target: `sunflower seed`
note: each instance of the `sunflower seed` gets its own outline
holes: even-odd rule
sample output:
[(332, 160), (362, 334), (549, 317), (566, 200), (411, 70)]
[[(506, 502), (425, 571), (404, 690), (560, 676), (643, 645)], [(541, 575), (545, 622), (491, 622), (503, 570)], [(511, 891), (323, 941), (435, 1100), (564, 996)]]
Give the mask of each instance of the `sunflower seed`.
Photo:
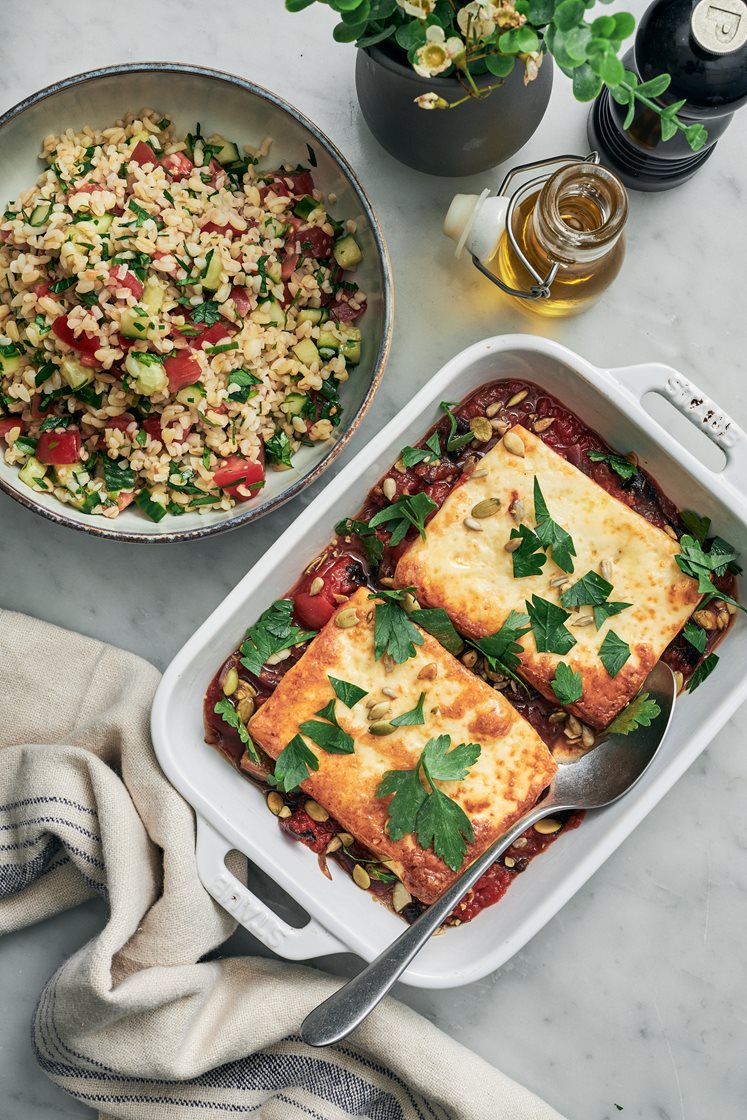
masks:
[(384, 736), (393, 733), (396, 729), (394, 725), (387, 721), (380, 720), (371, 723), (368, 729), (370, 734), (377, 736)]
[(504, 550), (510, 553), (512, 553), (520, 547), (522, 543), (522, 538), (518, 536), (508, 540), (504, 546)]
[(614, 570), (614, 566), (613, 562), (607, 559), (603, 559), (600, 564), (600, 572), (603, 578), (608, 582), (613, 582)]
[(470, 530), (480, 532), (483, 528), (479, 521), (472, 517), (466, 517), (463, 522), (464, 526)]
[(325, 854), (330, 854), (342, 848), (342, 842), (339, 835), (335, 835), (329, 842), (325, 850)]
[(265, 665), (272, 666), (281, 662), (290, 657), (291, 653), (290, 649), (283, 649), (269, 656), (266, 660)]
[(374, 609), (370, 609), (366, 614), (365, 618), (368, 623), (373, 622), (375, 617), (375, 613)]
[(382, 487), (382, 491), (387, 500), (392, 501), (395, 497), (397, 488), (395, 480), (389, 477), (384, 480)]
[(595, 734), (590, 728), (585, 725), (582, 727), (581, 738), (583, 746), (587, 748), (587, 749), (593, 747), (595, 742)]
[(510, 423), (499, 418), (495, 418), (490, 421), (492, 430), (498, 433), (502, 436), (510, 428)]
[(555, 421), (555, 417), (545, 417), (535, 422), (534, 427), (533, 425), (535, 433), (543, 432), (553, 425)]
[(341, 593), (333, 593), (333, 599), (338, 605), (346, 602), (349, 596)]
[(304, 808), (309, 817), (313, 820), (320, 823), (327, 821), (329, 818), (329, 814), (324, 807), (311, 798), (304, 803)]
[(469, 475), (470, 479), (475, 479), (482, 478), (487, 476), (489, 472), (485, 469), (480, 469), (472, 471)]
[(417, 675), (417, 680), (432, 680), (436, 678), (438, 672), (436, 663), (431, 662), (424, 666)]
[(257, 694), (257, 689), (249, 682), (244, 680), (240, 680), (236, 691), (236, 695), (239, 700), (242, 700), (248, 697), (255, 697)]
[(317, 596), (321, 592), (324, 587), (324, 580), (320, 577), (316, 577), (312, 582), (309, 588), (309, 596)]
[(528, 843), (528, 839), (524, 836), (520, 836), (511, 846), (514, 848), (518, 848), (520, 849), (526, 847)]
[(397, 882), (394, 887), (392, 894), (392, 904), (395, 911), (399, 913), (412, 902), (412, 897), (401, 882)]
[(353, 869), (352, 876), (354, 881), (361, 889), (366, 890), (371, 886), (371, 880), (369, 874), (360, 864), (356, 864)]
[(504, 856), (504, 866), (508, 868), (513, 868), (516, 862), (514, 858), (509, 856)]
[(566, 586), (571, 582), (569, 577), (565, 576), (558, 576), (550, 580), (550, 587), (558, 588), (562, 588)]
[(486, 409), (486, 416), (490, 418), (494, 417), (504, 406), (502, 401), (497, 401), (490, 405)]
[[(395, 661), (389, 653), (384, 653), (380, 659), (383, 667), (386, 674), (389, 675), (395, 670)], [(386, 690), (382, 689), (386, 693)]]
[(512, 429), (507, 431), (503, 437), (503, 444), (508, 452), (518, 457), (525, 457), (525, 446), (521, 437)]
[(566, 731), (570, 733), (572, 736), (579, 737), (582, 731), (582, 726), (579, 720), (572, 714), (567, 717)]
[(678, 541), (679, 539), (677, 534), (674, 528), (668, 524), (664, 526), (664, 530), (673, 540)]
[(394, 464), (394, 468), (398, 473), (402, 474), (406, 473), (407, 469), (402, 459), (398, 459)]
[(594, 621), (593, 615), (583, 615), (569, 624), (575, 628), (585, 627), (591, 625)]
[(387, 700), (374, 703), (368, 713), (368, 718), (373, 721), (382, 720), (384, 716), (388, 715), (391, 709), (391, 705), (388, 700)]
[(490, 497), (479, 502), (471, 509), (471, 517), (481, 519), (490, 517), (496, 514), (501, 508), (501, 500), (496, 497)]
[(382, 860), (382, 864), (400, 880), (404, 879), (405, 870), (403, 864), (399, 861), (395, 859)]
[(512, 503), (510, 507), (510, 512), (513, 519), (516, 523), (520, 523), (524, 518), (526, 511), (524, 503), (521, 499), (517, 498)]
[(735, 615), (737, 611), (737, 606), (732, 603), (727, 603), (726, 606), (727, 613), (731, 616)]
[(284, 804), (278, 815), (280, 819), (287, 819), (292, 815), (292, 811), (290, 807)]
[(393, 689), (389, 687), (383, 687), (381, 691), (386, 696), (392, 699), (397, 698), (397, 692)]
[(682, 690), (684, 685), (684, 677), (681, 671), (675, 671), (674, 674), (676, 690), (678, 695)]
[(484, 416), (478, 416), (470, 419), (470, 429), (476, 439), (480, 442), (488, 442), (492, 437), (493, 431), (489, 419)]
[(351, 607), (340, 612), (335, 619), (335, 625), (339, 628), (350, 628), (358, 624), (359, 620), (356, 608)]
[(567, 713), (563, 711), (556, 711), (551, 714), (548, 718), (548, 722), (553, 725), (559, 723), (564, 722), (567, 718)]
[(547, 817), (535, 823), (533, 827), (536, 831), (542, 835), (550, 835), (559, 831), (562, 826), (562, 822), (552, 817)]
[(272, 814), (278, 816), (284, 805), (283, 799), (280, 794), (275, 791), (272, 791), (267, 795), (266, 802), (268, 808)]
[(507, 402), (507, 407), (511, 407), (519, 403), (525, 399), (528, 394), (528, 390), (524, 389), (519, 391), (512, 396)]

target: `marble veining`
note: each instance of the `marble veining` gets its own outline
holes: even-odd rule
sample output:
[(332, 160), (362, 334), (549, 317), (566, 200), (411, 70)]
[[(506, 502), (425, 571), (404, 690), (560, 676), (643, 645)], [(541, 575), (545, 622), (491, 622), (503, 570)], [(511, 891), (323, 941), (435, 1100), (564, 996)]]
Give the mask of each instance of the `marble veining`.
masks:
[[(650, 359), (672, 364), (696, 383), (743, 427), (747, 424), (747, 386), (741, 277), (747, 246), (743, 207), (747, 113), (737, 117), (711, 159), (689, 184), (661, 195), (631, 195), (627, 261), (619, 278), (595, 308), (577, 320), (540, 324), (504, 302), (466, 261), (456, 262), (439, 226), (452, 192), (498, 185), (505, 168), (466, 180), (438, 180), (402, 168), (376, 145), (358, 114), (353, 81), (353, 50), (332, 43), (333, 14), (319, 5), (292, 17), (278, 0), (131, 0), (126, 7), (68, 0), (63, 6), (3, 0), (6, 47), (0, 81), (1, 108), (58, 78), (103, 64), (155, 58), (198, 63), (245, 75), (295, 103), (335, 141), (357, 169), (382, 222), (393, 260), (396, 322), (392, 356), (375, 403), (341, 462), (348, 461), (449, 356), (482, 336), (516, 330), (550, 334), (604, 367), (623, 366)], [(467, 988), (437, 993), (400, 988), (399, 997), (576, 1120), (742, 1120), (746, 1102), (747, 974), (742, 966), (747, 909), (747, 756), (744, 751), (745, 713), (743, 708), (665, 799), (557, 917), (501, 971)], [(291, 504), (243, 530), (198, 543), (155, 548), (95, 540), (35, 517), (0, 494), (0, 603), (124, 646), (162, 666), (319, 488), (319, 483)], [(91, 1117), (91, 1111), (64, 1096), (39, 1073), (30, 1048), (28, 1026), (37, 994), (58, 963), (100, 928), (105, 914), (97, 902), (0, 941), (3, 1016), (0, 1025), (0, 1086), (3, 1120)], [(521, 154), (521, 162), (559, 152), (586, 152), (585, 114), (560, 75), (542, 127)], [(266, 951), (240, 931), (222, 952)], [(353, 957), (325, 961), (343, 973), (356, 970)]]

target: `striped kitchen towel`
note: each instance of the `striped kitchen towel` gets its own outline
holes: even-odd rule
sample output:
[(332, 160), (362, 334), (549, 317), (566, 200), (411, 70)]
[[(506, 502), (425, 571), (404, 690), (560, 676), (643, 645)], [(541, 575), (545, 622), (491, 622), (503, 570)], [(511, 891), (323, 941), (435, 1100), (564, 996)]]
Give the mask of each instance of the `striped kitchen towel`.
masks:
[(198, 884), (193, 813), (159, 770), (149, 738), (149, 709), (159, 676), (153, 667), (133, 655), (27, 617), (0, 611), (0, 932), (16, 930), (71, 907), (96, 894), (108, 900), (108, 920), (102, 932), (60, 967), (41, 993), (33, 1026), (33, 1042), (41, 1068), (63, 1089), (107, 1118), (170, 1120), (186, 1117), (255, 1117), (270, 1120), (561, 1120), (555, 1111), (398, 1002), (386, 1000), (347, 1043), (321, 1050), (305, 1047), (298, 1035), (299, 1022), (340, 983), (314, 970), (260, 958), (202, 960), (230, 935), (235, 925)]

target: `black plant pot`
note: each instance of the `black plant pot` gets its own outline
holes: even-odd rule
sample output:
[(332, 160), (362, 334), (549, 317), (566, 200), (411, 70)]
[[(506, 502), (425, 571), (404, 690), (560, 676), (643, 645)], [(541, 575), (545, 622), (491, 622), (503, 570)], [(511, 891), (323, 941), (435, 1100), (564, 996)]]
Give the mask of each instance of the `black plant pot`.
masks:
[[(456, 78), (420, 78), (410, 66), (376, 46), (357, 52), (356, 85), (361, 111), (374, 137), (395, 158), (416, 170), (441, 176), (464, 176), (482, 172), (508, 159), (526, 143), (541, 122), (549, 101), (552, 85), (552, 63), (549, 55), (545, 57), (536, 79), (525, 86), (523, 82), (524, 68), (519, 62), (500, 87), (483, 99), (473, 98), (457, 108), (448, 110), (423, 110), (413, 100), (421, 94), (432, 91), (452, 102), (464, 96), (464, 90)], [(495, 84), (500, 80), (489, 74), (475, 77), (477, 88)]]

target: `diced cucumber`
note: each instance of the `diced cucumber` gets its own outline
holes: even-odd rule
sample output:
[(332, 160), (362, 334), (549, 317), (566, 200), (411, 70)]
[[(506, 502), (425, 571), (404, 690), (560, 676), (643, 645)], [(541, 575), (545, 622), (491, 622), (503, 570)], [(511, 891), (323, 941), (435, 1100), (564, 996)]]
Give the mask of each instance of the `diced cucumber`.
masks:
[(74, 465), (54, 465), (53, 472), (56, 480), (58, 484), (65, 487), (70, 491), (75, 494), (79, 493), (83, 484), (88, 481), (89, 475), (83, 470), (79, 464)]
[(283, 404), (283, 410), (287, 415), (292, 416), (301, 415), (309, 400), (308, 395), (298, 392), (291, 392), (286, 398)]
[(323, 205), (311, 195), (305, 195), (295, 204), (293, 212), (296, 216), (306, 220), (313, 211)]
[(166, 506), (161, 502), (155, 500), (147, 489), (142, 489), (136, 496), (134, 500), (135, 504), (152, 520), (158, 522), (166, 515), (167, 511)]
[(94, 373), (92, 369), (83, 365), (78, 359), (71, 355), (68, 355), (63, 358), (60, 364), (60, 374), (73, 391), (75, 391), (90, 383), (94, 380)]
[(42, 489), (38, 485), (39, 480), (45, 477), (47, 470), (47, 466), (43, 464), (34, 456), (29, 456), (26, 463), (19, 472), (19, 479), (31, 488), (38, 489)]
[(249, 319), (262, 325), (280, 325), (284, 319), (284, 313), (278, 302), (273, 298), (262, 301), (257, 308), (250, 312)]
[(293, 346), (293, 351), (299, 361), (305, 365), (310, 366), (314, 363), (321, 364), (321, 357), (316, 345), (310, 338), (304, 338), (300, 342)]
[(194, 384), (181, 389), (176, 393), (176, 398), (179, 403), (190, 406), (196, 406), (202, 398), (206, 397), (206, 391), (202, 385), (198, 384)]
[(79, 245), (89, 243), (92, 236), (97, 235), (102, 236), (108, 232), (112, 224), (112, 216), (108, 214), (88, 217), (83, 221), (71, 225), (65, 239)]
[(133, 339), (146, 339), (153, 326), (152, 318), (135, 308), (124, 308), (120, 315), (119, 333), (126, 338)]
[(282, 278), (282, 265), (280, 261), (276, 260), (268, 265), (265, 270), (265, 273), (268, 279), (274, 284), (280, 283)]
[(216, 148), (214, 155), (215, 159), (223, 166), (238, 161), (240, 157), (237, 145), (233, 142), (228, 140), (219, 134), (214, 134), (206, 138), (206, 143)]
[(5, 376), (13, 374), (19, 369), (22, 363), (22, 356), (16, 345), (12, 344), (0, 346), (0, 375)]
[(45, 200), (34, 207), (29, 219), (29, 224), (33, 227), (41, 227), (48, 223), (51, 212), (52, 212), (53, 202)]
[(327, 351), (331, 352), (329, 356), (339, 352), (340, 346), (340, 341), (337, 335), (330, 330), (325, 330), (321, 329), (317, 343), (320, 352)]
[(361, 345), (360, 338), (345, 337), (341, 346), (340, 353), (347, 364), (352, 365), (359, 363), (361, 358)]
[(132, 388), (138, 393), (148, 397), (165, 389), (168, 383), (168, 378), (162, 360), (150, 353), (138, 352), (131, 350), (124, 361), (126, 372), (133, 378)]
[(152, 138), (152, 134), (145, 130), (141, 130), (133, 135), (130, 140), (130, 148), (134, 149), (140, 141), (149, 142)]
[(347, 270), (354, 269), (362, 259), (363, 255), (360, 247), (354, 237), (348, 234), (335, 243), (333, 249), (333, 254), (336, 261), (341, 268)]
[(222, 258), (218, 252), (214, 251), (204, 275), (201, 278), (202, 286), (212, 291), (216, 290), (220, 287), (223, 268)]
[(268, 217), (263, 223), (262, 230), (264, 238), (283, 238), (290, 228), (288, 224), (282, 223), (277, 217)]
[(297, 320), (299, 323), (310, 322), (317, 325), (323, 321), (322, 317), (325, 309), (319, 308), (306, 308), (299, 311), (297, 316)]
[(151, 315), (156, 315), (161, 309), (165, 295), (165, 288), (163, 284), (154, 277), (149, 277), (145, 283), (143, 292), (141, 298), (141, 303)]

